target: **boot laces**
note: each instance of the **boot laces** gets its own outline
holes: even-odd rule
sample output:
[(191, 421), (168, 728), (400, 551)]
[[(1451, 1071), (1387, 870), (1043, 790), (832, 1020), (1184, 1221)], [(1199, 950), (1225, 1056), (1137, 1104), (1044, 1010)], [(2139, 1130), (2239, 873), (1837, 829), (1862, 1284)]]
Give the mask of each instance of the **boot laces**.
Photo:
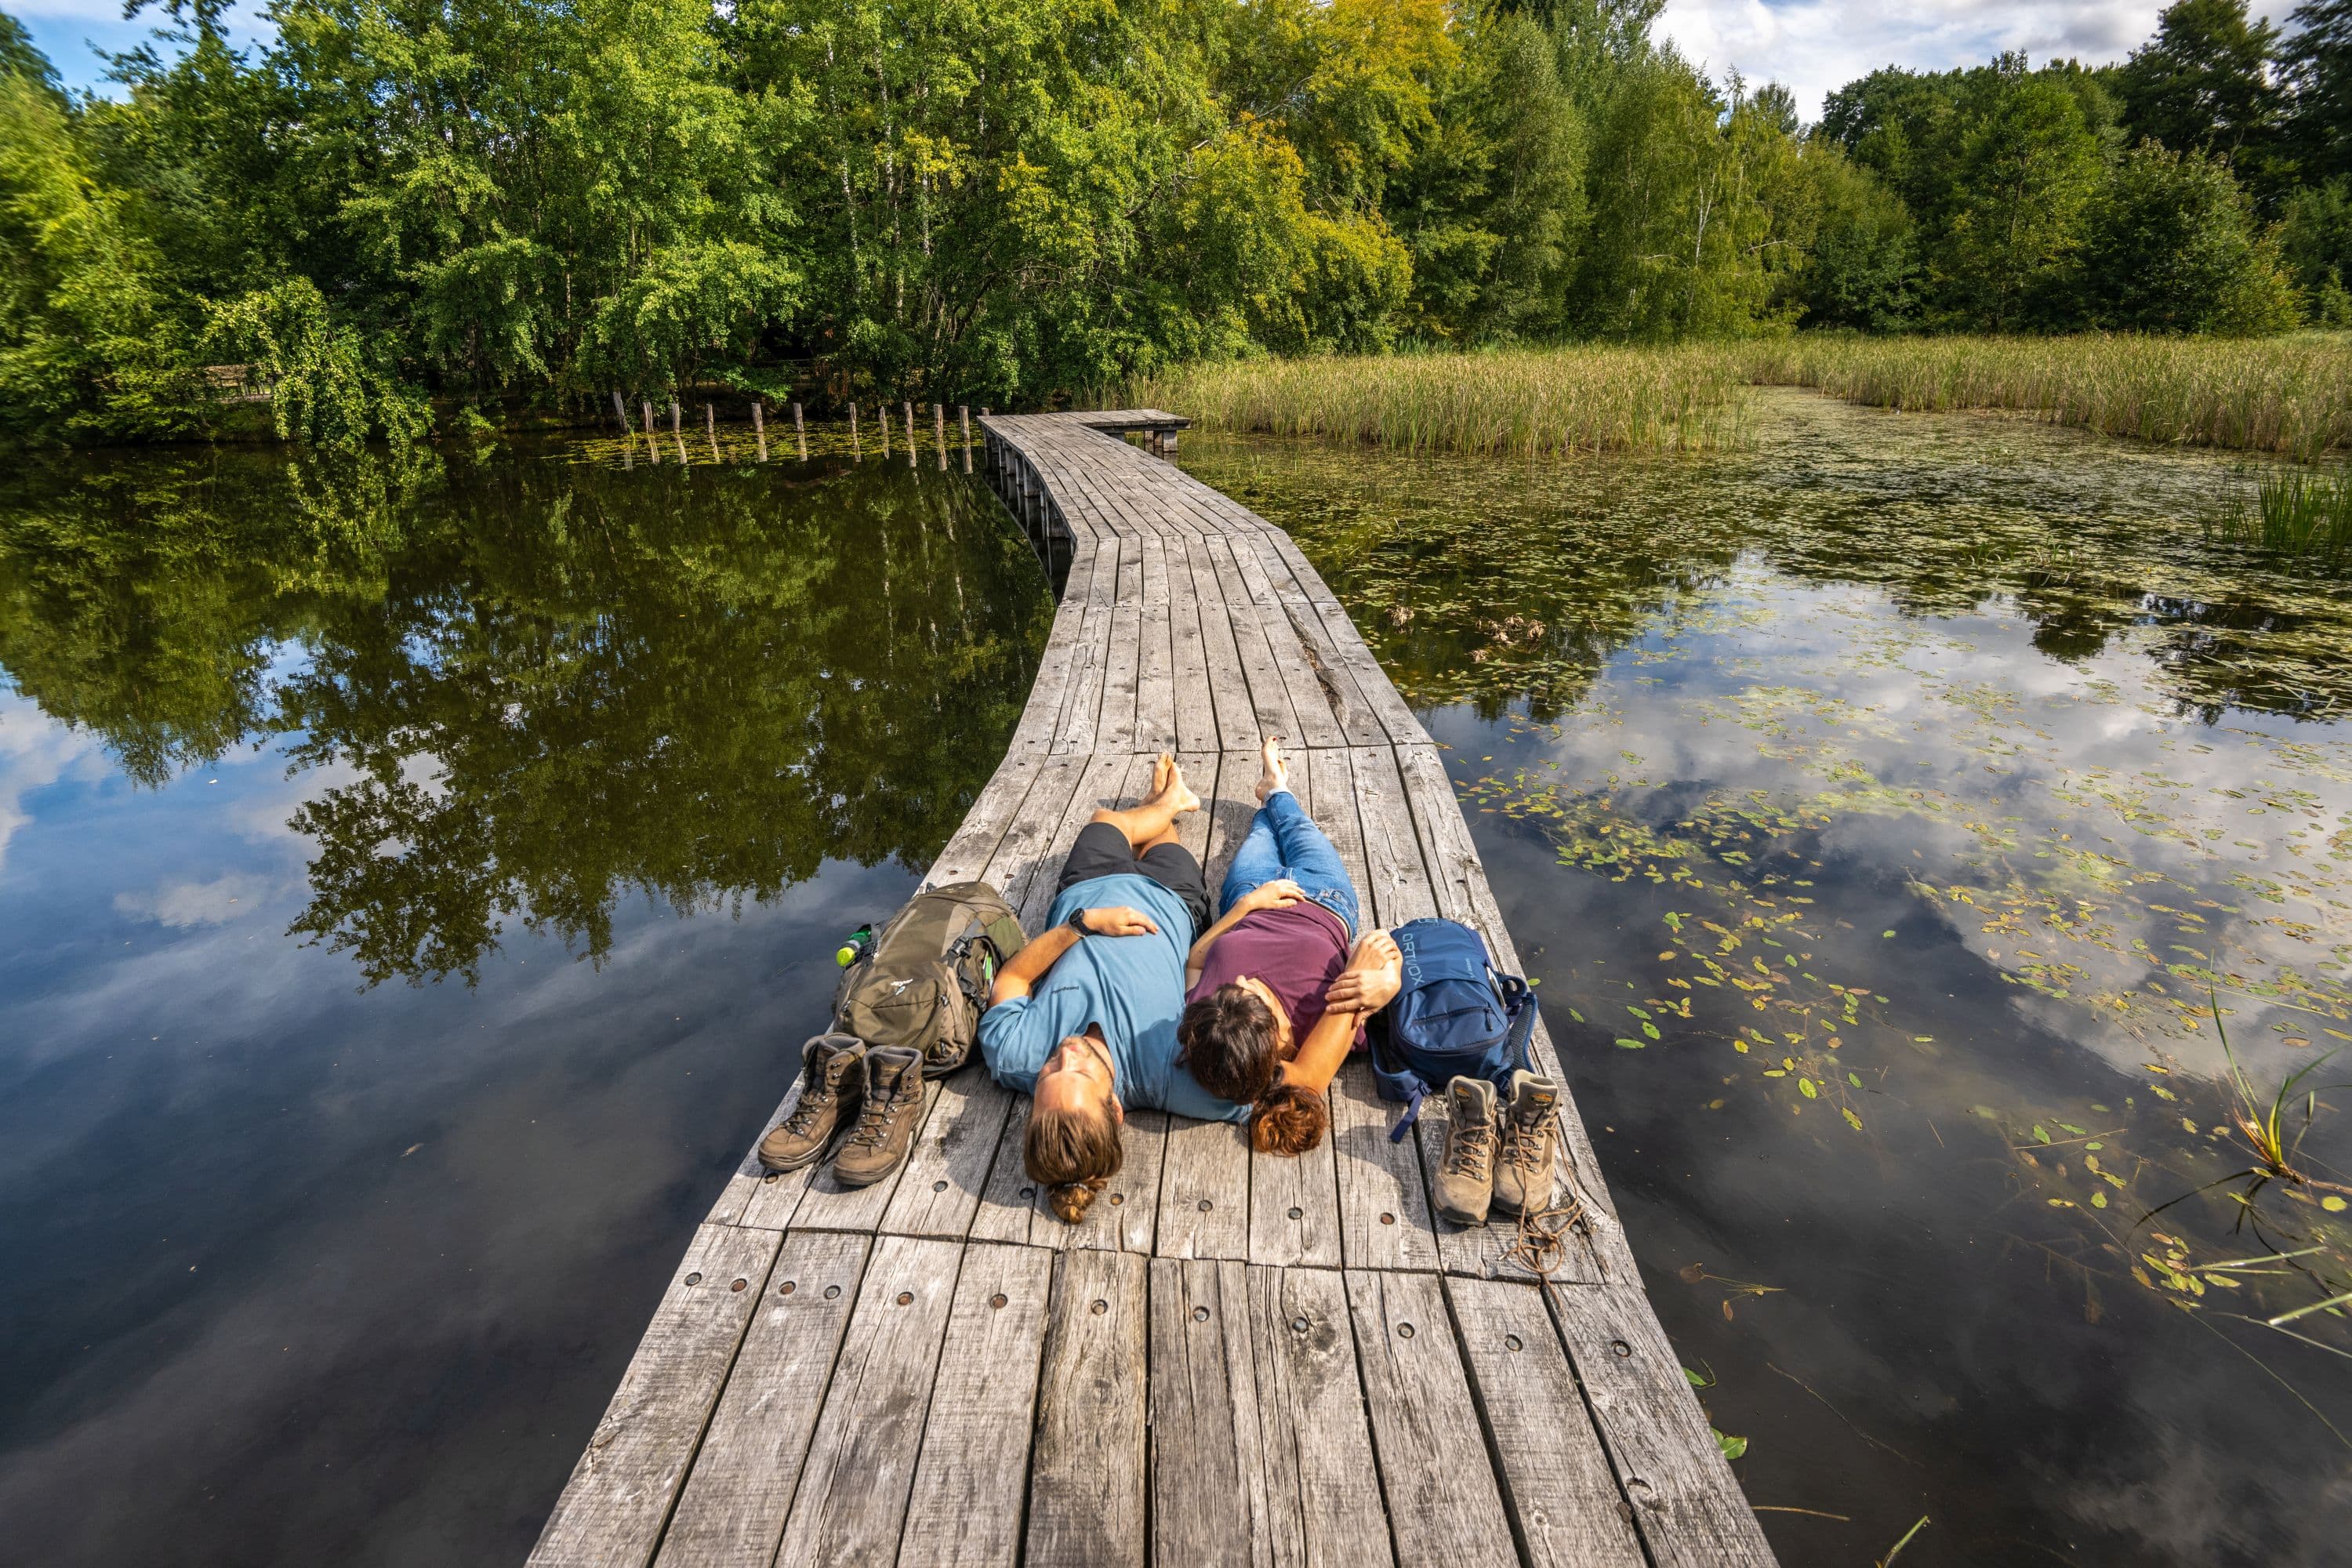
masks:
[(909, 1099), (908, 1074), (900, 1077), (886, 1094), (877, 1097), (868, 1097), (864, 1105), (858, 1121), (848, 1140), (850, 1143), (877, 1146), (885, 1141), (889, 1124), (898, 1110)]
[(797, 1135), (806, 1135), (820, 1113), (835, 1104), (839, 1096), (825, 1078), (820, 1075), (812, 1078), (784, 1124), (786, 1130)]
[(1532, 1123), (1522, 1124), (1514, 1119), (1510, 1125), (1504, 1153), (1505, 1159), (1516, 1169), (1531, 1172), (1538, 1170), (1547, 1163), (1550, 1147), (1549, 1134), (1557, 1120), (1558, 1109), (1554, 1106), (1546, 1109)]
[(1450, 1173), (1464, 1174), (1475, 1173), (1487, 1164), (1492, 1152), (1495, 1128), (1491, 1121), (1457, 1121), (1453, 1122), (1447, 1167)]

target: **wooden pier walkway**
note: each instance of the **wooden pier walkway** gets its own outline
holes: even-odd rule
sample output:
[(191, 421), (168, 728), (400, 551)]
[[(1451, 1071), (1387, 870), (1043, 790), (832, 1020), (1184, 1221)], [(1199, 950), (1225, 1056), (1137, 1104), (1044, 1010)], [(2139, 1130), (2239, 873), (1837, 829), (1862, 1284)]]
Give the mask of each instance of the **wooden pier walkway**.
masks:
[[(1022, 1107), (977, 1064), (931, 1087), (920, 1140), (897, 1178), (845, 1191), (824, 1172), (766, 1174), (748, 1154), (700, 1226), (530, 1560), (534, 1564), (1769, 1564), (1770, 1552), (1648, 1302), (1584, 1130), (1568, 1106), (1566, 1173), (1588, 1216), (1548, 1284), (1509, 1261), (1510, 1226), (1465, 1230), (1433, 1220), (1425, 1183), (1444, 1131), (1439, 1101), (1400, 1144), (1360, 1062), (1334, 1086), (1331, 1137), (1304, 1159), (1254, 1155), (1240, 1127), (1130, 1114), (1124, 1169), (1076, 1227), (1052, 1216), (1022, 1171)], [(985, 417), (985, 469), (1023, 523), (1067, 552), (1068, 577), (1032, 695), (1006, 757), (928, 877), (932, 884), (984, 877), (1038, 927), (1062, 853), (1094, 810), (1140, 797), (1154, 753), (1173, 750), (1207, 805), (1184, 830), (1215, 888), (1250, 816), (1261, 739), (1286, 737), (1297, 794), (1347, 857), (1373, 922), (1444, 914), (1480, 928), (1506, 969), (1520, 971), (1436, 750), (1317, 574), (1284, 532), (1116, 433), (1181, 426), (1154, 411)], [(1540, 1025), (1533, 1045), (1541, 1068), (1567, 1084)], [(759, 1041), (790, 1071), (792, 1041)]]

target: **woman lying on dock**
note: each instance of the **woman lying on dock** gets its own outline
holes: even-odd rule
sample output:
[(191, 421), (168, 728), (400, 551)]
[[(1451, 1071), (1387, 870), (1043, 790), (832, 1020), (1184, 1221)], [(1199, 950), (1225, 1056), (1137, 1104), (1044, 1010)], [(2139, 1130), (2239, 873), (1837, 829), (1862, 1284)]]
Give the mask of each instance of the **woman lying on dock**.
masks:
[(1222, 891), (1223, 915), (1193, 943), (1186, 965), (1188, 1000), (1177, 1029), (1181, 1065), (1208, 1093), (1250, 1106), (1251, 1142), (1260, 1152), (1298, 1155), (1318, 1145), (1328, 1129), (1328, 1087), (1350, 1049), (1363, 1045), (1363, 1021), (1394, 997), (1401, 981), (1401, 954), (1385, 931), (1375, 931), (1354, 942), (1360, 913), (1358, 897), (1337, 850), (1292, 795), (1279, 736), (1266, 742), (1256, 794), (1261, 806), (1233, 861)]
[(1248, 1108), (1210, 1094), (1177, 1067), (1176, 1021), (1182, 1004), (1184, 958), (1209, 910), (1204, 875), (1197, 859), (1178, 842), (1173, 820), (1201, 805), (1171, 756), (1162, 755), (1155, 765), (1153, 795), (1128, 810), (1099, 810), (1077, 835), (1063, 868), (1048, 925), (999, 971), (978, 1033), (984, 1058), (995, 1079), (1033, 1098), (1024, 1142), (1024, 1165), (1061, 1219), (1076, 1224), (1124, 1160), (1120, 1134), (1126, 1106), (1155, 1108), (1202, 1120), (1240, 1121)]

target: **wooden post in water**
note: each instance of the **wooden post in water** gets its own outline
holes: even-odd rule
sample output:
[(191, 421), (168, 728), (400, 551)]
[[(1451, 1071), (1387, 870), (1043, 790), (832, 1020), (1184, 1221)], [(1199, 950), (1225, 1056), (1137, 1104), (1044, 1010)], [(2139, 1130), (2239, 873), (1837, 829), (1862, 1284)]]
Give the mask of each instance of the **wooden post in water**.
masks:
[(916, 436), (911, 400), (904, 400), (903, 405), (908, 450), (908, 467), (914, 468), (916, 459)]
[(849, 405), (849, 409), (854, 458), (862, 458), (862, 450), (859, 439), (859, 418), (857, 404), (854, 400)]
[(751, 405), (752, 416), (758, 447), (758, 460), (761, 463), (767, 462), (768, 455), (764, 434), (763, 399), (754, 398)]
[(625, 413), (625, 407), (620, 390), (616, 387), (612, 390), (612, 399), (618, 423), (625, 437), (630, 433)]
[(653, 410), (649, 400), (641, 400), (641, 408), (643, 413), (644, 433), (650, 443), (655, 430)]
[(669, 400), (669, 415), (674, 437), (679, 437), (681, 428), (681, 410), (677, 399), (673, 395)]
[(938, 468), (940, 471), (946, 471), (948, 465), (944, 425), (944, 410), (942, 405), (935, 403), (933, 406)]
[(877, 426), (880, 432), (880, 443), (881, 456), (886, 458), (889, 456), (889, 445), (891, 423), (887, 416), (887, 403), (877, 403)]
[(805, 461), (808, 456), (806, 444), (803, 406), (799, 402), (793, 402), (792, 408), (800, 459)]
[(962, 443), (962, 471), (968, 474), (972, 473), (971, 443), (969, 405), (958, 405)]
[(706, 426), (707, 439), (711, 450), (714, 462), (720, 461), (719, 453), (716, 438), (715, 416), (715, 405), (706, 400)]

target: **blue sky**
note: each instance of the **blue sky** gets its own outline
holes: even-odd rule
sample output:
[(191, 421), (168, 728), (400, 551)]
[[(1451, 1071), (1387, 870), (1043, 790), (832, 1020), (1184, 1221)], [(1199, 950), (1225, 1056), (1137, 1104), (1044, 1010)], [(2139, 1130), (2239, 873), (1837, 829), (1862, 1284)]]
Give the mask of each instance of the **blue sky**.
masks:
[[(2074, 56), (2093, 63), (2118, 60), (2152, 32), (2160, 0), (1904, 0), (1896, 5), (1853, 0), (1669, 0), (1658, 31), (1718, 75), (1734, 67), (1753, 80), (1780, 79), (1792, 87), (1808, 119), (1817, 116), (1826, 92), (1885, 63), (1929, 69), (1979, 63), (2006, 48), (2023, 48), (2037, 59)], [(148, 21), (124, 22), (117, 0), (0, 0), (19, 16), (72, 87), (98, 87), (103, 68), (89, 45), (118, 50), (134, 46), (145, 35)], [(258, 8), (249, 1), (236, 14), (249, 37)]]

